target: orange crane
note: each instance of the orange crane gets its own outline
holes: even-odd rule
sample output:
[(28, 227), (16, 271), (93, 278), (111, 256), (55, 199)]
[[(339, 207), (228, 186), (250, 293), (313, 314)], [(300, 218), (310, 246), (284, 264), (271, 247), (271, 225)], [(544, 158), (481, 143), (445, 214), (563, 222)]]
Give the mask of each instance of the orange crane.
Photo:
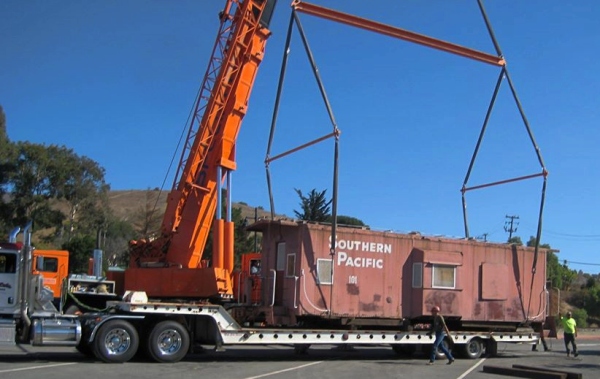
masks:
[[(169, 195), (159, 237), (153, 240), (140, 240), (131, 243), (129, 268), (125, 273), (125, 288), (133, 290), (143, 290), (152, 298), (197, 298), (223, 300), (232, 298), (233, 292), (231, 279), (234, 263), (234, 225), (231, 219), (231, 172), (236, 169), (235, 146), (238, 134), (247, 106), (259, 65), (262, 61), (266, 42), (271, 33), (268, 28), (276, 0), (227, 0), (224, 9), (219, 15), (221, 23), (210, 61), (199, 94), (172, 189)], [(212, 225), (213, 235), (213, 255), (211, 267), (203, 263), (202, 256)], [(223, 188), (227, 195), (225, 220), (221, 215)]]

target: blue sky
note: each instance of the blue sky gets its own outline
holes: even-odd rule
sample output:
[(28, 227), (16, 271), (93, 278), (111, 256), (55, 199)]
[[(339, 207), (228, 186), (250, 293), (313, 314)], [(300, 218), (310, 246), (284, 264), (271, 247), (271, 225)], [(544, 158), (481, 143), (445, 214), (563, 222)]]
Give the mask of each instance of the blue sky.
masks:
[[(173, 178), (167, 171), (205, 71), (218, 27), (217, 15), (225, 1), (106, 0), (102, 1), (0, 0), (0, 103), (5, 109), (9, 139), (66, 146), (104, 166), (108, 183), (116, 190), (163, 187), (169, 191)], [(499, 72), (496, 67), (305, 15), (300, 16), (340, 129), (339, 188), (338, 214), (357, 217), (375, 229), (464, 237), (460, 191)], [(600, 206), (598, 198), (600, 76), (597, 72), (600, 1), (529, 0), (525, 1), (488, 1), (484, 4), (549, 173), (541, 241), (561, 251), (558, 258), (567, 260), (571, 269), (600, 273)], [(269, 209), (264, 161), (290, 10), (290, 1), (279, 1), (271, 26), (272, 32), (237, 143), (238, 170), (234, 174), (233, 199)], [(314, 3), (491, 53), (494, 49), (475, 1), (353, 1), (313, 0)], [(504, 81), (468, 185), (477, 185), (541, 172), (540, 166), (507, 85)], [(331, 126), (297, 31), (294, 35), (272, 152), (272, 156), (331, 132)], [(519, 216), (516, 234), (525, 241), (536, 232), (542, 181), (538, 178), (467, 193), (470, 234), (505, 242), (507, 214)], [(330, 140), (270, 164), (276, 212), (292, 216), (300, 201), (293, 189), (332, 191), (333, 144)]]

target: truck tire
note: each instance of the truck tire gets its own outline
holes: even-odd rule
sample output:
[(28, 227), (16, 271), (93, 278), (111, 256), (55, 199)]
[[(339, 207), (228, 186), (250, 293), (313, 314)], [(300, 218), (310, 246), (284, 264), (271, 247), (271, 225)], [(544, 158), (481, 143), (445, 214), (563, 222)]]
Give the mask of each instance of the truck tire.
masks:
[(93, 343), (93, 351), (95, 356), (102, 361), (109, 363), (121, 363), (126, 362), (135, 356), (139, 345), (139, 336), (134, 326), (129, 322), (122, 320), (110, 320), (100, 327)]
[(483, 341), (479, 338), (473, 338), (462, 346), (462, 352), (465, 357), (471, 359), (478, 359), (483, 354), (484, 348)]
[(177, 321), (163, 321), (155, 325), (147, 340), (147, 348), (149, 356), (158, 362), (165, 363), (171, 363), (178, 362), (186, 356), (189, 350), (190, 344), (190, 339), (189, 334), (185, 327)]

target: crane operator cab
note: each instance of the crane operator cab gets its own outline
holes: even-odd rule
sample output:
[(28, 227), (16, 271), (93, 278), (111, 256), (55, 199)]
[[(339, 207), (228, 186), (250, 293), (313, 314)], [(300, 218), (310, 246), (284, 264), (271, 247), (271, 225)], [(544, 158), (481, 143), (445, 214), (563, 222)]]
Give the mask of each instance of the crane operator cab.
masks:
[(250, 274), (253, 275), (260, 275), (261, 271), (261, 260), (259, 259), (251, 259), (250, 262)]

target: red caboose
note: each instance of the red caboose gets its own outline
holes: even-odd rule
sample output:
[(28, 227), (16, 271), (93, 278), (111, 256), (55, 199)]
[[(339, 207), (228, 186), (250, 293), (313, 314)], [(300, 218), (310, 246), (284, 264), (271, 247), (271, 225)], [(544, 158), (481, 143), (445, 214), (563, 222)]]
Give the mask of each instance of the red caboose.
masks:
[(331, 225), (279, 220), (261, 220), (250, 228), (263, 234), (262, 269), (262, 305), (273, 305), (278, 310), (270, 313), (276, 315), (269, 323), (278, 324), (301, 321), (305, 325), (328, 324), (411, 327), (428, 319), (430, 309), (436, 304), (455, 328), (515, 329), (522, 324), (543, 322), (546, 315), (546, 250), (539, 249), (536, 270), (532, 270), (534, 262), (535, 250), (527, 247), (462, 239), (423, 236), (417, 233), (407, 234), (373, 231), (363, 228), (338, 227), (335, 248), (332, 256)]

